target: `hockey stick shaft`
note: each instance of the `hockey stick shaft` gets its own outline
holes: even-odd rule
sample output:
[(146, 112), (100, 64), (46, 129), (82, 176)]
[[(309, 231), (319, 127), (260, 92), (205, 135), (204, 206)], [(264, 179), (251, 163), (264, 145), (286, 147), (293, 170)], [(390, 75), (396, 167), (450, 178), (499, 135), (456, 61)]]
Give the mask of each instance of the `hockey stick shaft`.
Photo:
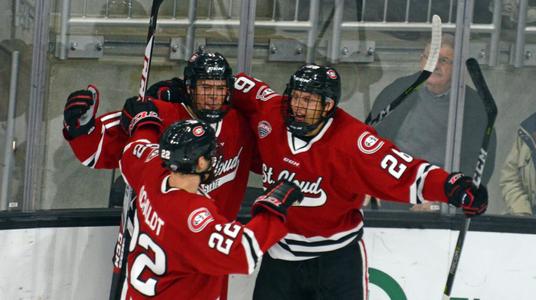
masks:
[[(383, 109), (372, 119), (372, 112), (369, 113), (365, 121), (365, 124), (372, 126), (379, 124), (385, 118), (424, 82), (429, 78), (436, 67), (439, 56), (439, 52), (441, 47), (441, 37), (442, 35), (441, 20), (439, 16), (433, 14), (432, 21), (432, 31), (430, 44), (430, 48), (427, 61), (422, 71), (416, 80), (388, 105)], [(372, 197), (370, 201), (372, 209), (379, 209), (379, 200), (373, 197)]]
[[(478, 187), (480, 186), (483, 172), (487, 156), (487, 151), (497, 113), (497, 108), (495, 102), (482, 74), (481, 70), (475, 58), (469, 58), (466, 63), (470, 76), (477, 90), (479, 96), (483, 102), (486, 110), (487, 118), (487, 124), (478, 159), (476, 165), (473, 180), (474, 184)], [(464, 223), (457, 240), (447, 279), (447, 281), (444, 289), (443, 300), (449, 300), (451, 294), (454, 281), (467, 232), (470, 226), (471, 218), (465, 218)]]
[(144, 57), (144, 61), (138, 94), (138, 99), (141, 101), (145, 101), (145, 95), (149, 78), (154, 43), (158, 12), (163, 0), (154, 0), (152, 4), (147, 39), (147, 44), (145, 50)]
[(417, 79), (386, 107), (383, 109), (373, 118), (370, 112), (366, 119), (365, 123), (371, 126), (375, 126), (385, 118), (424, 82), (429, 78), (434, 71), (436, 67), (439, 56), (439, 52), (441, 47), (441, 18), (435, 14), (432, 19), (432, 35), (430, 45), (430, 49), (427, 61), (422, 72), (420, 74)]
[[(126, 276), (126, 266), (128, 254), (128, 250), (131, 238), (128, 227), (129, 223), (133, 218), (135, 207), (135, 202), (130, 207), (130, 201), (134, 195), (131, 187), (127, 185), (125, 189), (125, 199), (123, 203), (122, 224), (122, 236), (120, 248), (121, 256), (120, 254), (118, 265), (120, 271), (114, 274), (113, 273), (109, 298), (111, 300), (119, 300)], [(153, 0), (150, 17), (147, 38), (147, 43), (144, 56), (144, 62), (138, 95), (138, 101), (146, 101), (145, 94), (149, 77), (155, 33), (156, 29), (158, 12), (163, 0)]]

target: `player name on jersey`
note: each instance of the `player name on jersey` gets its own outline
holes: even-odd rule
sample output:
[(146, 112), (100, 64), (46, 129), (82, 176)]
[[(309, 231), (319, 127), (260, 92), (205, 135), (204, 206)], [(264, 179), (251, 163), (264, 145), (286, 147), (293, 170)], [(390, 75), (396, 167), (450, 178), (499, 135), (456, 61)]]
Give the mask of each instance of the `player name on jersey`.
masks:
[(153, 210), (151, 203), (148, 197), (147, 198), (147, 193), (144, 186), (142, 186), (140, 192), (139, 198), (140, 208), (144, 217), (144, 221), (151, 230), (155, 232), (157, 236), (159, 235), (163, 225), (164, 225), (164, 221), (158, 216), (157, 212)]

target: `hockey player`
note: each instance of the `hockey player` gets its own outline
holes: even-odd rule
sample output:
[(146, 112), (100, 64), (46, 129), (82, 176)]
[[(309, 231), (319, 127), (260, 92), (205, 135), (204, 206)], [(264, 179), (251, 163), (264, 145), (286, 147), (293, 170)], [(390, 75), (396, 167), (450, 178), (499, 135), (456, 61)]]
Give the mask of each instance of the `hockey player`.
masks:
[(487, 208), (487, 193), (484, 186), (476, 190), (471, 178), (459, 173), (449, 174), (444, 170), (400, 151), (389, 141), (377, 136), (374, 130), (337, 107), (341, 96), (340, 76), (333, 68), (310, 64), (301, 67), (292, 75), (283, 95), (277, 94), (261, 81), (243, 74), (236, 76), (233, 97), (233, 105), (245, 113), (256, 130), (265, 187), (283, 179), (290, 180), (300, 186), (305, 196), (299, 207), (289, 208), (289, 234), (270, 249), (263, 259), (254, 290), (254, 299), (367, 299), (368, 269), (364, 244), (361, 238), (363, 233), (363, 215), (361, 210), (365, 193), (380, 198), (415, 204), (430, 200), (446, 202), (463, 209), (468, 216), (482, 214)]
[[(220, 214), (213, 200), (199, 188), (201, 183), (208, 184), (213, 177), (216, 165), (218, 145), (213, 128), (200, 120), (183, 120), (171, 125), (161, 136), (159, 144), (155, 144), (162, 126), (155, 106), (150, 102), (142, 103), (134, 99), (124, 107), (131, 113), (129, 129), (131, 136), (120, 161), (120, 169), (125, 180), (137, 193), (133, 234), (129, 249), (127, 269), (127, 282), (123, 285), (122, 299), (219, 299), (225, 274), (234, 273), (251, 274), (266, 249), (283, 237), (287, 231), (285, 224), (287, 208), (295, 202), (304, 198), (298, 187), (292, 183), (281, 181), (252, 204), (252, 220), (246, 225), (231, 221)], [(228, 195), (241, 198), (243, 195)]]
[[(254, 145), (253, 135), (243, 117), (230, 107), (230, 97), (233, 86), (232, 70), (224, 57), (218, 53), (198, 51), (190, 58), (184, 71), (184, 77), (186, 84), (186, 92), (178, 78), (159, 82), (148, 89), (149, 95), (164, 98), (168, 101), (153, 100), (165, 127), (179, 120), (195, 118), (204, 120), (215, 129), (218, 142), (222, 145), (222, 151), (218, 157), (214, 172), (215, 178), (210, 184), (202, 184), (202, 190), (217, 200), (216, 205), (220, 208), (220, 212), (229, 220), (236, 219), (246, 187)], [(120, 125), (122, 112), (118, 111), (96, 117), (100, 94), (94, 86), (89, 86), (87, 90), (75, 91), (68, 97), (64, 113), (64, 136), (69, 143), (76, 157), (86, 166), (98, 169), (116, 169), (128, 136)], [(125, 250), (124, 241), (130, 239), (124, 235), (121, 227), (114, 258), (114, 286), (120, 286), (122, 279), (120, 275)], [(129, 204), (125, 203), (122, 225), (132, 221), (127, 219)], [(117, 298), (117, 288), (112, 287), (112, 299)], [(221, 297), (225, 300), (225, 290)], [(129, 202), (133, 198), (126, 197)]]

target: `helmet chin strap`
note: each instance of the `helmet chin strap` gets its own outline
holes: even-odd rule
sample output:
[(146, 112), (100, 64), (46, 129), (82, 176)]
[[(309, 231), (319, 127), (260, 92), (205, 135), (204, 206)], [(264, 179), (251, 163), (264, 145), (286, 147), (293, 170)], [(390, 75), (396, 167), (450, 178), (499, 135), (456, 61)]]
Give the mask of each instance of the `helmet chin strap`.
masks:
[[(328, 119), (332, 117), (337, 107), (333, 106), (330, 111), (326, 112), (325, 111), (326, 115), (319, 118), (319, 120), (312, 124), (309, 124), (305, 122), (300, 122), (292, 120), (292, 121), (287, 123), (287, 127), (291, 133), (298, 137), (307, 137), (308, 134), (322, 127)], [(334, 101), (328, 97), (323, 104), (323, 108), (324, 110), (328, 101)], [(289, 104), (289, 109), (292, 110), (292, 109)], [(288, 112), (292, 114), (292, 111)]]

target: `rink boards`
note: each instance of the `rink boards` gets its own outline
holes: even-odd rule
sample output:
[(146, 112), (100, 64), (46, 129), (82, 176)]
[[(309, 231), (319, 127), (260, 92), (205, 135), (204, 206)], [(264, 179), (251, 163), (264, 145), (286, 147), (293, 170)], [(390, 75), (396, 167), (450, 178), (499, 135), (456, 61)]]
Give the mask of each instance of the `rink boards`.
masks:
[[(94, 227), (34, 228), (0, 230), (0, 299), (107, 299), (111, 272), (111, 259), (117, 227), (111, 226)], [(402, 299), (421, 300), (440, 299), (458, 232), (446, 229), (409, 229), (376, 227), (366, 228), (364, 238), (367, 248), (370, 270), (370, 299), (376, 300), (391, 299)], [(525, 300), (533, 299), (536, 292), (536, 234), (484, 232), (472, 231), (468, 233), (451, 299), (484, 299), (488, 300), (511, 299)], [(250, 299), (255, 276), (232, 276), (229, 299)]]

